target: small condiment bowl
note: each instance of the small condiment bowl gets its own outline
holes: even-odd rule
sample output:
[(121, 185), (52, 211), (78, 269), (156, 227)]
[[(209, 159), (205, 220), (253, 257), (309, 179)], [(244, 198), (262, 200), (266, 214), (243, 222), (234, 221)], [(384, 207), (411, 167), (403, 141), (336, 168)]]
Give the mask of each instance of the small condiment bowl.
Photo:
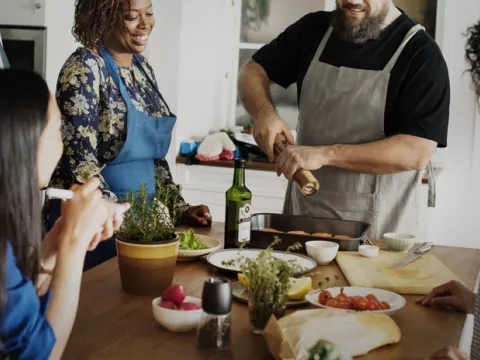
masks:
[(374, 257), (378, 255), (379, 253), (379, 248), (378, 246), (368, 245), (363, 245), (359, 246), (359, 254), (365, 257)]
[(386, 233), (383, 237), (385, 242), (390, 250), (396, 252), (407, 252), (414, 246), (415, 242), (415, 236), (411, 234), (399, 233)]
[(339, 248), (339, 244), (333, 242), (327, 241), (309, 241), (305, 243), (308, 256), (312, 258), (320, 265), (327, 265), (335, 259), (337, 253)]
[(201, 308), (197, 310), (176, 310), (160, 307), (160, 303), (162, 302), (162, 298), (160, 297), (153, 300), (152, 303), (153, 316), (158, 323), (167, 329), (174, 332), (184, 332), (191, 331), (196, 329), (200, 321), (202, 313), (201, 299), (193, 297), (187, 296), (183, 302), (194, 303)]

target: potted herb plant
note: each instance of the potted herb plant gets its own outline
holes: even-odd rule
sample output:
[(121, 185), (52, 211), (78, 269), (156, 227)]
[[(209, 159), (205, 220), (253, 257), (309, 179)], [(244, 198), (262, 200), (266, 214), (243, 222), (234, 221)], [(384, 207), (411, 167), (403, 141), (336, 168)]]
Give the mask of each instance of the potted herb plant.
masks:
[(175, 269), (179, 246), (179, 238), (175, 233), (172, 219), (176, 218), (175, 210), (171, 213), (168, 206), (172, 209), (176, 209), (177, 195), (157, 182), (157, 191), (153, 198), (149, 196), (144, 184), (142, 184), (139, 191), (132, 192), (126, 196), (125, 200), (131, 204), (129, 211), (125, 213), (123, 224), (116, 236), (116, 243), (120, 273), (123, 289), (130, 293), (146, 295), (153, 295), (160, 294), (167, 288), (171, 286)]
[[(262, 333), (272, 315), (278, 319), (285, 315), (288, 298), (288, 292), (290, 285), (290, 279), (301, 267), (295, 262), (288, 262), (277, 258), (272, 255), (273, 247), (281, 242), (280, 237), (275, 237), (274, 242), (266, 249), (261, 251), (258, 257), (254, 259), (248, 258), (243, 258), (240, 264), (240, 268), (248, 283), (249, 303), (249, 313), (252, 331), (257, 334)], [(287, 252), (298, 249), (301, 245), (295, 244), (287, 249)]]

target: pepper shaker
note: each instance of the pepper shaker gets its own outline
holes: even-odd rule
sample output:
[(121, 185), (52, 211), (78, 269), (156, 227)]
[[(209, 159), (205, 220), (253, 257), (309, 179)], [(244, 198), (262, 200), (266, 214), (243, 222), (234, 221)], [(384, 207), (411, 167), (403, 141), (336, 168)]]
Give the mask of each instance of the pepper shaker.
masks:
[(202, 307), (203, 311), (197, 333), (197, 347), (200, 349), (224, 350), (229, 349), (231, 336), (231, 320), (232, 292), (230, 282), (220, 278), (210, 278), (205, 282), (202, 295)]

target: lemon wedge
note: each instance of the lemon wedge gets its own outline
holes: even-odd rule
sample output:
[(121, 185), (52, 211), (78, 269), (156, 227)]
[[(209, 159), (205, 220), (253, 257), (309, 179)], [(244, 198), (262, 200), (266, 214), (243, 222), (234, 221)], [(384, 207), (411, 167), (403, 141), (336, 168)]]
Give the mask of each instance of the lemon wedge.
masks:
[(290, 281), (290, 285), (288, 293), (288, 298), (291, 300), (303, 300), (308, 293), (309, 293), (312, 288), (312, 281), (310, 277), (306, 277), (297, 279), (291, 277)]
[(238, 273), (238, 279), (241, 285), (247, 290), (249, 285), (248, 280), (244, 274), (240, 273)]

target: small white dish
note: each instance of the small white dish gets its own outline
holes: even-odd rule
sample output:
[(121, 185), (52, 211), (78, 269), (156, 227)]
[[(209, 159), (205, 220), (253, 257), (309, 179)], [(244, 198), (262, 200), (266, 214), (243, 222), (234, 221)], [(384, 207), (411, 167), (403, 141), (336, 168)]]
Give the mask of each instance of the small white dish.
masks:
[(312, 258), (320, 265), (327, 265), (334, 260), (336, 256), (339, 249), (339, 244), (333, 242), (327, 241), (309, 241), (305, 243), (308, 256)]
[(203, 235), (195, 234), (204, 245), (208, 247), (207, 249), (197, 250), (179, 250), (177, 260), (180, 261), (190, 261), (211, 253), (221, 248), (221, 242), (215, 238)]
[[(373, 311), (371, 312), (383, 314), (390, 316), (405, 306), (406, 302), (405, 298), (395, 293), (381, 289), (358, 287), (343, 287), (343, 291), (348, 297), (361, 296), (365, 297), (369, 294), (375, 295), (379, 302), (385, 301), (390, 305), (390, 309)], [(317, 290), (306, 295), (306, 300), (312, 304), (322, 308), (331, 309), (333, 307), (328, 307), (319, 303), (319, 295), (322, 290)], [(342, 287), (334, 287), (326, 289), (331, 293), (332, 297), (335, 297), (340, 294)], [(344, 310), (348, 312), (355, 312), (358, 310)]]
[(378, 246), (368, 245), (363, 245), (359, 246), (359, 254), (365, 257), (376, 257), (379, 253), (379, 248)]
[(396, 252), (407, 252), (414, 246), (415, 242), (415, 236), (411, 234), (399, 233), (386, 233), (383, 237), (385, 242), (390, 250)]
[(191, 331), (196, 329), (200, 321), (202, 313), (201, 304), (201, 299), (193, 297), (186, 296), (184, 303), (194, 303), (201, 308), (197, 310), (187, 310), (189, 311), (167, 309), (159, 306), (163, 299), (161, 297), (157, 298), (152, 301), (152, 305), (153, 315), (155, 319), (160, 325), (173, 332), (184, 332)]

